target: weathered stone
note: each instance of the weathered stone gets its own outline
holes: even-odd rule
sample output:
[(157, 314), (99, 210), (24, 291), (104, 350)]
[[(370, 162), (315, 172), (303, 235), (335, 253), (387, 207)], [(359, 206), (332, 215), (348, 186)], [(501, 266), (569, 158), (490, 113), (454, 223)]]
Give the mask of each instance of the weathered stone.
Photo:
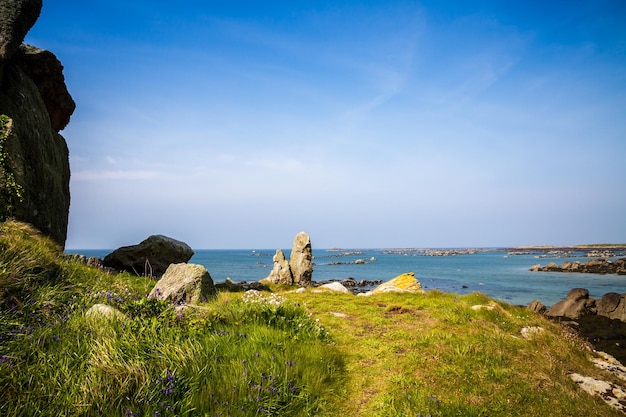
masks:
[(289, 263), (286, 259), (284, 252), (279, 248), (273, 258), (273, 268), (268, 277), (261, 282), (268, 282), (266, 283), (293, 285), (293, 278)]
[(311, 285), (313, 271), (312, 254), (312, 248), (309, 234), (302, 232), (295, 236), (290, 257), (289, 264), (293, 278), (293, 283), (303, 287)]
[(137, 245), (122, 247), (107, 255), (103, 261), (103, 265), (106, 267), (130, 272), (140, 276), (152, 276), (159, 277), (164, 274), (168, 267), (172, 264), (182, 263), (186, 262), (193, 256), (194, 252), (186, 243), (161, 235), (152, 235)]
[(568, 294), (565, 300), (560, 301), (547, 310), (546, 314), (551, 317), (566, 317), (575, 320), (591, 314), (595, 314), (596, 310), (595, 305), (595, 300), (589, 298), (589, 294), (588, 290), (581, 288), (573, 288)]
[(150, 293), (148, 298), (154, 298), (169, 301), (176, 304), (196, 304), (200, 302), (206, 301), (216, 293), (212, 278), (204, 266), (193, 264), (180, 263), (170, 265)]
[(591, 395), (596, 395), (600, 397), (608, 404), (612, 407), (626, 414), (626, 392), (623, 387), (620, 386), (613, 383), (589, 377), (576, 373), (572, 373), (570, 376), (572, 380), (578, 384), (580, 388)]
[(540, 314), (544, 314), (546, 310), (546, 306), (538, 300), (534, 300), (527, 306), (530, 310)]
[(380, 285), (373, 290), (364, 294), (368, 295), (381, 293), (396, 292), (423, 293), (425, 293), (419, 281), (415, 277), (413, 272), (407, 272), (409, 273), (402, 274)]
[(570, 300), (576, 302), (582, 300), (590, 299), (589, 298), (589, 292), (587, 289), (581, 288), (572, 288), (568, 293), (566, 297), (567, 300)]
[[(0, 172), (0, 220), (12, 218), (31, 224), (64, 247), (66, 238), (70, 199), (69, 181), (70, 177), (69, 155), (65, 139), (52, 126), (51, 118), (59, 118), (47, 110), (47, 102), (53, 103), (56, 98), (52, 96), (63, 90), (61, 101), (71, 100), (64, 83), (61, 65), (53, 54), (39, 50), (34, 60), (24, 59), (26, 47), (19, 48), (26, 34), (36, 20), (41, 9), (41, 0), (1, 0), (0, 5), (0, 146), (1, 157)], [(74, 108), (64, 108), (65, 125)], [(47, 91), (46, 98), (42, 98), (42, 90)], [(37, 82), (32, 78), (36, 73)], [(43, 61), (39, 56), (46, 56)], [(50, 91), (50, 84), (55, 88)], [(56, 65), (48, 65), (54, 61)]]
[(333, 292), (346, 293), (350, 293), (350, 291), (344, 286), (339, 282), (330, 282), (332, 283), (325, 284), (320, 286), (315, 289), (316, 292), (321, 292), (326, 291)]
[(597, 314), (603, 316), (607, 317), (611, 319), (618, 319), (622, 321), (626, 321), (626, 295), (611, 292), (604, 295), (597, 303)]

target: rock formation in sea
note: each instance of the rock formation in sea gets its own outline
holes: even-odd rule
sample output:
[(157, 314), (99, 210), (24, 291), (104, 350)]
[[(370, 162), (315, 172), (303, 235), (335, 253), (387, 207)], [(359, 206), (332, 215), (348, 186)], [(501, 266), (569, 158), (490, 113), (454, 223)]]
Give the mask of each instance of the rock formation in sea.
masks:
[(311, 241), (309, 235), (305, 232), (300, 232), (294, 239), (289, 262), (288, 263), (282, 250), (279, 248), (273, 258), (274, 266), (269, 276), (260, 282), (267, 283), (293, 285), (298, 285), (302, 287), (310, 286), (312, 282), (313, 266), (313, 258)]
[(130, 272), (140, 276), (148, 276), (161, 277), (171, 264), (186, 263), (193, 256), (194, 251), (185, 243), (169, 237), (161, 235), (153, 235), (136, 245), (121, 247), (106, 256), (103, 261), (104, 266), (116, 270), (120, 270)]
[(41, 0), (1, 0), (0, 5), (0, 220), (12, 218), (31, 224), (63, 247), (66, 239), (70, 199), (69, 181), (70, 177), (69, 154), (66, 141), (58, 132), (66, 127), (75, 108), (75, 104), (66, 87), (63, 74), (63, 67), (54, 54), (22, 43), (26, 35), (39, 16), (42, 6)]
[(611, 274), (626, 275), (626, 258), (620, 258), (613, 262), (606, 259), (592, 259), (583, 263), (576, 261), (566, 261), (560, 266), (553, 262), (550, 263), (543, 267), (539, 264), (532, 266), (529, 270), (535, 272), (539, 271), (544, 272), (576, 272), (583, 273), (606, 274)]

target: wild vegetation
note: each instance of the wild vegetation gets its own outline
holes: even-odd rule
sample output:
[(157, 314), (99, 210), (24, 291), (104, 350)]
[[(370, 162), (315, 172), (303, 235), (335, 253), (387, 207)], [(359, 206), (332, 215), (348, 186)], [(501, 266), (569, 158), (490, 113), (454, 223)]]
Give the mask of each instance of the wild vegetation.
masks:
[[(9, 221), (0, 225), (0, 415), (23, 416), (185, 416), (243, 416), (266, 415), (297, 416), (471, 416), (568, 415), (620, 416), (600, 400), (583, 393), (567, 376), (571, 372), (608, 378), (592, 365), (583, 341), (526, 309), (498, 303), (480, 294), (464, 296), (434, 292), (423, 294), (386, 294), (369, 297), (275, 288), (273, 293), (222, 293), (208, 303), (184, 311), (164, 302), (145, 299), (155, 281), (125, 274), (111, 275), (63, 257), (59, 248), (25, 224)], [(117, 308), (124, 315), (107, 319), (90, 317), (86, 312), (97, 302)], [(539, 326), (546, 330), (527, 339), (520, 336), (522, 327)], [(490, 309), (471, 309), (475, 305), (490, 305)]]

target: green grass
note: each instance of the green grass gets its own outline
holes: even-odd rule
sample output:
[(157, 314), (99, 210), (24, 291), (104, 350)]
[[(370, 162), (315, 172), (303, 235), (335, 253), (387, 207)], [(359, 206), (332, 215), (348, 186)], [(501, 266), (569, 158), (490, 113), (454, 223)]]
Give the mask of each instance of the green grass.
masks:
[[(181, 313), (167, 303), (145, 299), (155, 281), (129, 275), (111, 275), (63, 258), (59, 248), (24, 224), (10, 221), (0, 225), (0, 415), (23, 416), (218, 416), (278, 415), (283, 416), (508, 416), (535, 415), (568, 416), (620, 416), (600, 400), (581, 392), (568, 376), (570, 372), (608, 378), (591, 364), (583, 343), (557, 325), (528, 310), (500, 303), (492, 310), (472, 310), (472, 305), (496, 303), (482, 294), (460, 296), (433, 291), (422, 294), (385, 294), (369, 297), (307, 291), (299, 294), (278, 286), (275, 293), (219, 294), (214, 300)], [(125, 318), (102, 320), (87, 317), (86, 310), (96, 303), (105, 303), (124, 312)], [(546, 331), (529, 340), (521, 337), (520, 330), (526, 326), (542, 326)]]

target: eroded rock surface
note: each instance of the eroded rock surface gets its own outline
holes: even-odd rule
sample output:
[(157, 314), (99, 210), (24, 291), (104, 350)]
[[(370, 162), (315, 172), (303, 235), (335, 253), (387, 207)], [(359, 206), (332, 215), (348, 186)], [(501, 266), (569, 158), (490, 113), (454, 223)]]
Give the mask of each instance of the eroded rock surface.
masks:
[(193, 264), (182, 263), (178, 264), (171, 264), (152, 290), (148, 297), (162, 300), (166, 300), (176, 304), (196, 304), (200, 302), (205, 302), (215, 295), (216, 292), (213, 281), (209, 273), (204, 266)]

